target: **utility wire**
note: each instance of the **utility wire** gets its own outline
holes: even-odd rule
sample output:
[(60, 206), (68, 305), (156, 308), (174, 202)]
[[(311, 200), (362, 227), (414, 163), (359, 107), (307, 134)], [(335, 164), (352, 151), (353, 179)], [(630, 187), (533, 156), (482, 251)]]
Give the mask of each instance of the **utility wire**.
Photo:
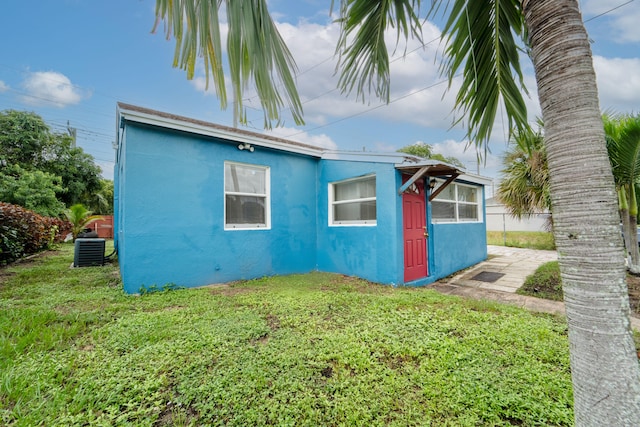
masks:
[(635, 1), (636, 0), (630, 0), (610, 9), (604, 12), (594, 16), (586, 20), (584, 20), (584, 23), (586, 23), (610, 13)]
[(388, 103), (380, 104), (374, 107), (364, 110), (325, 124), (309, 129), (288, 135), (284, 138), (289, 138), (297, 135), (302, 134), (332, 125), (343, 121), (349, 119), (365, 114), (380, 108), (385, 107), (391, 104), (409, 97), (442, 84), (448, 82), (448, 79), (445, 79), (423, 88), (413, 91), (409, 93), (396, 98), (392, 100)]

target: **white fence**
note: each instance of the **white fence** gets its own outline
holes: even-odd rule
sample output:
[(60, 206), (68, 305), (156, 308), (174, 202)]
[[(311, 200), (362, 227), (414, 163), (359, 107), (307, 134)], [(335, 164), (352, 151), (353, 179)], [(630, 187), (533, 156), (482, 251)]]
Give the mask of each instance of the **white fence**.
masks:
[(534, 214), (528, 217), (526, 216), (519, 220), (508, 213), (497, 211), (491, 212), (489, 206), (487, 206), (486, 219), (486, 227), (487, 231), (548, 231), (548, 222), (550, 215), (549, 213)]

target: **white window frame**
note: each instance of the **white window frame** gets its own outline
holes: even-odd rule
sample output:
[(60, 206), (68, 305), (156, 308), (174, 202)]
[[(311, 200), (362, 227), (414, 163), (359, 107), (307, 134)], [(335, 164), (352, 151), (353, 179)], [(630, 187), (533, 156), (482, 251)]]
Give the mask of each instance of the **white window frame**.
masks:
[[(347, 226), (377, 226), (377, 185), (375, 173), (370, 175), (362, 176), (334, 182), (328, 183), (328, 225), (333, 227), (334, 226), (342, 227)], [(335, 221), (334, 217), (334, 206), (336, 205), (363, 202), (369, 202), (371, 201), (376, 202), (376, 219), (372, 220)], [(376, 196), (356, 199), (352, 199), (339, 201), (335, 201), (335, 186), (351, 182), (358, 181), (370, 180), (373, 179), (376, 187)]]
[[(434, 218), (431, 214), (431, 222), (435, 224), (470, 223), (482, 223), (484, 220), (482, 213), (483, 202), (482, 191), (482, 187), (454, 182), (448, 185), (454, 187), (454, 200), (446, 199), (440, 199), (438, 195), (432, 202), (432, 211), (433, 212), (433, 202), (446, 203), (450, 203), (454, 205), (454, 218), (449, 218), (445, 219), (441, 218)], [(477, 219), (459, 219), (459, 205), (467, 206), (476, 206), (477, 212)], [(470, 188), (476, 192), (476, 202), (459, 201), (458, 190), (459, 187), (463, 187)], [(438, 179), (437, 182), (436, 189), (445, 182)]]
[[(270, 171), (270, 167), (266, 166), (229, 161), (225, 161), (223, 171), (224, 176), (223, 183), (223, 199), (224, 205), (223, 212), (224, 230), (271, 230), (271, 207)], [(265, 224), (227, 224), (227, 195), (257, 197), (261, 197), (265, 199)], [(248, 168), (253, 168), (257, 170), (264, 171), (265, 177), (265, 194), (227, 191), (226, 180), (227, 180), (226, 171), (228, 165), (236, 165)]]

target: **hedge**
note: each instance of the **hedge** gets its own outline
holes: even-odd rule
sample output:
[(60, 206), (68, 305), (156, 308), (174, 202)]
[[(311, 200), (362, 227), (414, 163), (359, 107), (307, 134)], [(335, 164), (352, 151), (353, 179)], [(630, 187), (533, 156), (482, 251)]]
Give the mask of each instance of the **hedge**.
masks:
[(19, 206), (0, 202), (0, 265), (5, 265), (26, 255), (30, 255), (51, 247), (55, 243), (62, 242), (71, 229), (71, 224), (58, 218), (45, 217)]

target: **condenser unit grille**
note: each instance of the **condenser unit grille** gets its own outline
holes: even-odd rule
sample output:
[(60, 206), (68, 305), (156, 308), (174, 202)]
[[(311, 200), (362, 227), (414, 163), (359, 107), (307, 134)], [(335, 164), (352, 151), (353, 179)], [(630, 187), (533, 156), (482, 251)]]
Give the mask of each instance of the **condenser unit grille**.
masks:
[(105, 239), (99, 238), (78, 238), (75, 242), (74, 267), (100, 266), (104, 265)]

